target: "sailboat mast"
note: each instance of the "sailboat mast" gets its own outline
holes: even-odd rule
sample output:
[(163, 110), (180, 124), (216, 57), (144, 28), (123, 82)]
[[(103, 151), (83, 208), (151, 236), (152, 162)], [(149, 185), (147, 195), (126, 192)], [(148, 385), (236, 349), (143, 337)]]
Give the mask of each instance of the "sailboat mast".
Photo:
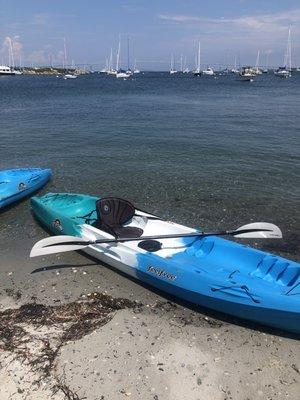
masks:
[(288, 35), (288, 47), (287, 51), (288, 55), (288, 67), (290, 71), (292, 70), (292, 66), (291, 51), (292, 50), (291, 47), (291, 28), (289, 28)]
[(199, 40), (198, 48), (198, 52), (197, 67), (197, 71), (200, 72), (200, 66), (201, 58), (200, 60), (201, 54), (201, 45)]
[(64, 36), (64, 68), (66, 68), (67, 62), (67, 56), (66, 43), (66, 39)]
[(11, 65), (14, 69), (15, 66), (14, 57), (13, 49), (13, 45), (12, 43), (13, 43), (11, 38), (9, 38), (9, 43), (10, 57)]
[(260, 54), (260, 50), (258, 50), (256, 62), (256, 71), (258, 69)]
[(119, 41), (117, 54), (116, 67), (116, 71), (120, 70), (119, 69), (120, 62), (120, 58), (121, 44), (120, 38), (119, 36)]
[(112, 71), (113, 67), (113, 49), (111, 48), (110, 56), (109, 61), (109, 65), (108, 70), (111, 71)]
[(127, 70), (131, 69), (130, 68), (130, 57), (129, 42), (129, 36), (127, 36)]

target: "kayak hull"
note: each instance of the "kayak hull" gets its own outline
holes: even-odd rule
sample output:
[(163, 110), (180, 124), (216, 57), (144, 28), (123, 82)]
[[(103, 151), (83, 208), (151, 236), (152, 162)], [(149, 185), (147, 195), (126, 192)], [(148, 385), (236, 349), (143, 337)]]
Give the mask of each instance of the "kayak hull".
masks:
[(24, 198), (38, 190), (44, 186), (49, 180), (51, 176), (51, 169), (31, 168), (24, 168), (22, 169), (16, 169), (6, 170), (0, 171), (0, 208), (5, 207)]
[[(194, 304), (282, 330), (300, 334), (300, 267), (298, 263), (217, 237), (207, 237), (195, 240), (190, 238), (172, 240), (162, 239), (162, 249), (152, 254), (137, 247), (137, 243), (132, 242), (109, 245), (92, 245), (85, 248), (86, 253), (143, 282), (169, 294)], [(88, 240), (92, 240), (110, 237), (111, 236), (93, 226), (94, 208), (97, 197), (69, 194), (49, 194), (39, 198), (32, 198), (32, 208), (37, 218), (54, 233), (81, 236)], [(149, 221), (144, 225), (144, 236), (155, 233), (191, 232), (193, 229), (162, 221)]]
[(300, 335), (300, 317), (299, 310), (295, 312), (283, 310), (277, 310), (249, 305), (205, 295), (198, 292), (174, 285), (154, 277), (141, 271), (137, 272), (135, 268), (131, 267), (116, 260), (109, 258), (104, 254), (89, 248), (85, 251), (85, 253), (105, 263), (110, 265), (117, 270), (157, 289), (183, 300), (205, 308), (214, 310), (221, 313), (228, 314), (241, 319), (256, 322), (262, 325), (268, 325), (274, 328), (295, 333)]

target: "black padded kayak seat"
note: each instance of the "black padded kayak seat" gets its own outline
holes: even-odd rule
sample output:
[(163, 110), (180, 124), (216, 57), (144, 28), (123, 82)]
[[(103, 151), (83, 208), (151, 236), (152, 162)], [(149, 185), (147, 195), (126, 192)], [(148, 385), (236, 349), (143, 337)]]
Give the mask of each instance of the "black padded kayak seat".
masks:
[(97, 220), (96, 225), (99, 229), (109, 233), (117, 238), (126, 238), (139, 237), (143, 234), (143, 230), (139, 228), (135, 227), (124, 226), (122, 225), (130, 221), (135, 214), (135, 209), (133, 205), (128, 201), (120, 198), (110, 197), (99, 199), (96, 203)]

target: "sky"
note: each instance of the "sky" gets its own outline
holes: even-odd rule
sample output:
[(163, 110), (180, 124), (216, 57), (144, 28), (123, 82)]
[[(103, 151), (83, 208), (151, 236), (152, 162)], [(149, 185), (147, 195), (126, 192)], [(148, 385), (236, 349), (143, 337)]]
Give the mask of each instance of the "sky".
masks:
[(235, 58), (240, 65), (255, 65), (258, 49), (260, 53), (260, 64), (272, 66), (282, 65), (287, 42), (288, 30), (291, 26), (292, 40), (292, 64), (300, 67), (300, 0), (147, 0), (7, 0), (0, 0), (0, 63), (8, 64), (8, 51), (10, 39), (12, 39), (15, 62), (25, 65), (49, 65), (51, 59), (54, 65), (61, 65), (63, 60), (63, 45), (65, 37), (67, 52), (67, 63), (86, 64), (102, 69), (112, 47), (115, 60), (119, 37), (121, 38), (121, 64), (127, 67), (127, 37), (129, 37), (131, 64), (136, 58), (138, 67), (145, 70), (163, 70), (169, 68), (172, 54), (178, 69), (181, 53), (190, 67), (194, 69), (197, 46), (201, 41), (201, 66), (214, 66), (233, 65)]

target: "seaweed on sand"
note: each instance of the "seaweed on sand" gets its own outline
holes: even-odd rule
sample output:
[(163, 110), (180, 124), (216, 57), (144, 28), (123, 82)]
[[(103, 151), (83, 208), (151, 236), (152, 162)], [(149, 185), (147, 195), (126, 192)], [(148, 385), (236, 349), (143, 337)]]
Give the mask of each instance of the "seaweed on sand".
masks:
[(71, 390), (56, 374), (56, 359), (63, 345), (70, 341), (79, 340), (93, 331), (109, 322), (113, 318), (115, 311), (127, 308), (137, 308), (141, 304), (122, 298), (114, 298), (108, 295), (100, 293), (91, 293), (85, 298), (66, 304), (51, 306), (34, 303), (25, 304), (16, 309), (10, 309), (0, 312), (0, 350), (6, 351), (12, 354), (14, 360), (18, 360), (27, 365), (40, 378), (34, 383), (38, 384), (41, 380), (47, 378), (53, 380), (52, 388), (53, 392), (61, 391), (68, 400), (79, 400), (78, 395)]

